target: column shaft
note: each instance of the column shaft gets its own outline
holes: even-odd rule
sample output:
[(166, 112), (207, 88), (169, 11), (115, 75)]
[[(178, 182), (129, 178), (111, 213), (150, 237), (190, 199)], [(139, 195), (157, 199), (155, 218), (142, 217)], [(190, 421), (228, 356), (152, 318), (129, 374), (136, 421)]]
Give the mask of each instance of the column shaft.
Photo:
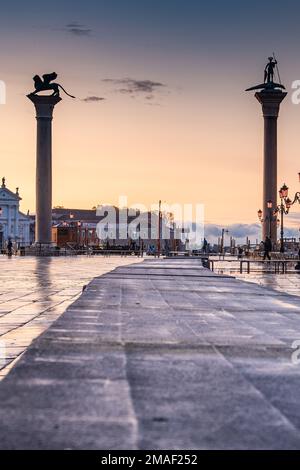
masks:
[(52, 117), (37, 117), (37, 148), (36, 171), (36, 223), (35, 228), (36, 238), (36, 242), (44, 244), (51, 243), (52, 210)]
[(263, 180), (263, 241), (266, 237), (271, 235), (271, 240), (274, 245), (277, 241), (277, 219), (272, 210), (268, 209), (268, 201), (272, 201), (274, 210), (277, 206), (277, 121), (279, 113), (280, 104), (286, 96), (288, 94), (279, 90), (265, 90), (256, 93), (255, 96), (262, 106), (264, 121), (264, 157)]
[(277, 226), (276, 217), (272, 216), (272, 211), (269, 210), (267, 206), (268, 201), (272, 201), (275, 208), (277, 205), (277, 117), (271, 116), (264, 116), (264, 160), (263, 183), (263, 212), (264, 216), (263, 231), (263, 239), (264, 239), (271, 234), (271, 239), (273, 243), (276, 243), (277, 237)]
[(36, 111), (37, 127), (36, 167), (36, 209), (35, 232), (35, 242), (40, 245), (49, 245), (52, 240), (52, 176), (52, 123), (54, 106), (62, 99), (57, 96), (40, 96), (31, 94), (27, 97), (34, 103)]

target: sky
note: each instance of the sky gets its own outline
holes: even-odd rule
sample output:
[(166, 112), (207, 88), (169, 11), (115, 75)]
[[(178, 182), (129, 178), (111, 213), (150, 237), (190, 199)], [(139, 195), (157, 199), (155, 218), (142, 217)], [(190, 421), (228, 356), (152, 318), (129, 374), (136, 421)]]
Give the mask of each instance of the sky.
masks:
[(283, 7), (270, 0), (249, 2), (229, 1), (200, 2), (193, 0), (121, 0), (51, 1), (48, 6), (38, 1), (10, 1), (1, 8), (0, 25), (1, 60), (0, 79), (7, 84), (7, 102), (0, 106), (0, 142), (1, 176), (6, 176), (9, 189), (20, 187), (22, 211), (35, 211), (35, 139), (36, 125), (33, 105), (25, 96), (33, 89), (32, 75), (56, 71), (60, 82), (77, 100), (66, 97), (56, 106), (53, 124), (53, 205), (77, 208), (89, 208), (102, 203), (116, 204), (120, 195), (127, 195), (130, 204), (142, 203), (149, 206), (160, 199), (170, 204), (205, 204), (205, 221), (222, 227), (231, 224), (256, 224), (262, 196), (263, 121), (260, 106), (251, 92), (245, 93), (245, 89), (263, 81), (263, 72), (267, 57), (274, 51), (278, 60), (281, 78), (289, 93), (282, 105), (278, 125), (278, 186), (286, 181), (293, 193), (298, 190), (300, 107), (292, 103), (291, 83), (300, 78), (299, 27), (300, 4), (296, 1), (286, 0)]

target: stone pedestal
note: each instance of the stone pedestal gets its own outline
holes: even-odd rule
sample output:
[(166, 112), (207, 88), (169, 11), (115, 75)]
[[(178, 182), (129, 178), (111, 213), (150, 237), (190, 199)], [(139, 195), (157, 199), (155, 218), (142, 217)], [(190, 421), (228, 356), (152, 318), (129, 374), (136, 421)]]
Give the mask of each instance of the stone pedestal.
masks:
[(277, 194), (278, 190), (277, 183), (277, 121), (281, 102), (286, 97), (287, 93), (280, 90), (265, 90), (256, 93), (255, 96), (262, 106), (264, 121), (264, 160), (263, 183), (263, 239), (271, 234), (272, 243), (277, 243), (277, 217), (272, 215), (266, 204), (270, 199), (273, 203), (273, 207), (277, 208)]
[(57, 96), (40, 96), (31, 94), (27, 96), (35, 105), (37, 124), (37, 138), (36, 161), (36, 210), (35, 233), (35, 243), (41, 246), (50, 246), (52, 239), (51, 229), (52, 225), (52, 126), (53, 112), (55, 105), (62, 99)]

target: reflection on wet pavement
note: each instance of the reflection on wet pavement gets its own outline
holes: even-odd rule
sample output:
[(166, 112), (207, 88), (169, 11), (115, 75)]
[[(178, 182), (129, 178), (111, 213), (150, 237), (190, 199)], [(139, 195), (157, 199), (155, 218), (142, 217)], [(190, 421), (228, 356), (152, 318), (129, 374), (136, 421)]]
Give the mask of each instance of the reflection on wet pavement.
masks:
[(292, 274), (283, 274), (261, 273), (251, 274), (248, 275), (244, 274), (243, 275), (237, 274), (236, 277), (243, 280), (256, 283), (264, 287), (273, 289), (293, 295), (300, 296), (300, 274), (290, 273)]
[(252, 267), (253, 272), (240, 274), (239, 269), (239, 263), (232, 262), (228, 263), (224, 262), (219, 263), (215, 262), (215, 270), (216, 274), (226, 274), (231, 275), (239, 279), (250, 282), (253, 282), (264, 287), (287, 293), (293, 295), (300, 296), (300, 273), (298, 273), (294, 270), (292, 270), (286, 274), (276, 274), (266, 269), (264, 273), (259, 266), (256, 269)]
[(81, 293), (83, 287), (95, 277), (110, 271), (119, 266), (139, 262), (139, 259), (132, 257), (87, 257), (49, 258), (17, 257), (10, 259), (0, 255), (0, 333), (1, 351), (5, 346), (5, 357), (0, 359), (0, 380), (6, 375), (15, 362), (34, 339), (50, 326)]

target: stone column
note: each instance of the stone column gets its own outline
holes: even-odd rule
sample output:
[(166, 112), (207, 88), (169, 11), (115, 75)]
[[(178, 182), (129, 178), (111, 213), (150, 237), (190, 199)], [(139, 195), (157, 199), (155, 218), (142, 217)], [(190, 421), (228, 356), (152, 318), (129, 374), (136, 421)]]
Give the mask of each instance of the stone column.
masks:
[(36, 111), (37, 127), (36, 171), (36, 210), (35, 233), (35, 242), (40, 245), (49, 246), (52, 238), (51, 234), (52, 220), (52, 123), (54, 106), (62, 99), (57, 96), (40, 96), (31, 94), (27, 97), (34, 103)]
[(7, 227), (8, 227), (7, 229), (8, 237), (11, 237), (12, 233), (11, 232), (11, 206), (9, 202), (7, 206), (8, 216), (8, 222)]
[(19, 235), (19, 207), (17, 204), (15, 207), (15, 236), (16, 242)]
[(270, 222), (271, 224), (271, 237), (272, 243), (277, 243), (277, 217), (273, 217), (267, 206), (267, 201), (272, 200), (274, 209), (277, 205), (277, 195), (278, 191), (277, 182), (277, 121), (281, 102), (286, 97), (287, 93), (280, 90), (265, 90), (256, 93), (255, 96), (262, 106), (264, 121), (264, 159), (263, 182), (263, 241), (270, 233)]

